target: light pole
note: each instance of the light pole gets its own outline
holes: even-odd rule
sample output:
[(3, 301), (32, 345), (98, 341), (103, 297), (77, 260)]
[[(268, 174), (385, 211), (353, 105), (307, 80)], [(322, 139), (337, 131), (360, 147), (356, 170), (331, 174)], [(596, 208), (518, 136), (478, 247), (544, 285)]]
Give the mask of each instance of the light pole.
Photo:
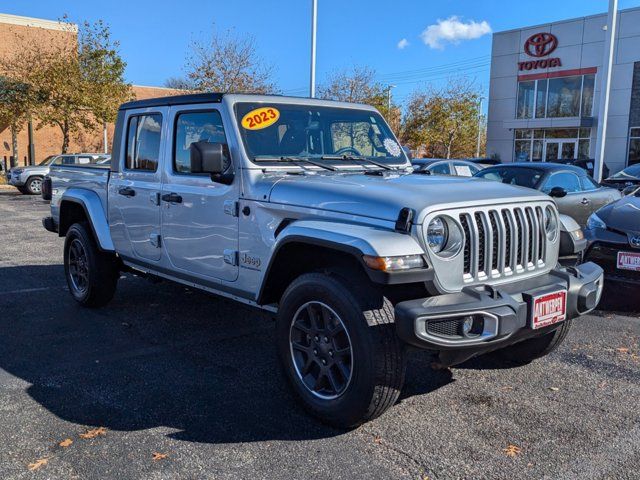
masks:
[(602, 179), (602, 175), (604, 167), (604, 160), (609, 104), (611, 80), (617, 23), (618, 0), (609, 0), (609, 6), (607, 28), (604, 53), (601, 94), (599, 106), (595, 161), (594, 170), (594, 179), (599, 183)]
[(390, 116), (391, 108), (391, 89), (397, 87), (394, 85), (388, 85), (387, 88), (387, 99), (388, 113)]
[(316, 45), (317, 23), (317, 0), (312, 0), (312, 14), (311, 37), (311, 55), (310, 78), (310, 97), (315, 99), (315, 88), (316, 66)]
[(481, 136), (481, 132), (482, 110), (482, 106), (484, 98), (485, 97), (480, 97), (479, 102), (478, 117), (477, 126), (478, 124), (476, 151), (476, 158), (480, 158)]

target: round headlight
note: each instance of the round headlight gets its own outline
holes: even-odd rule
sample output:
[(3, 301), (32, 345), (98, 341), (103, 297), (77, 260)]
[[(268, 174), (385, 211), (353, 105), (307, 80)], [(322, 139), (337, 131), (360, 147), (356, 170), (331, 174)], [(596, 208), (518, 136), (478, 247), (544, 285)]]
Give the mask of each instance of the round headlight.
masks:
[(557, 236), (559, 228), (558, 218), (553, 208), (548, 205), (545, 209), (544, 221), (544, 225), (546, 236), (549, 241), (554, 241)]
[(447, 239), (448, 233), (446, 222), (440, 217), (436, 217), (428, 224), (426, 237), (429, 248), (435, 253), (439, 253), (445, 247)]

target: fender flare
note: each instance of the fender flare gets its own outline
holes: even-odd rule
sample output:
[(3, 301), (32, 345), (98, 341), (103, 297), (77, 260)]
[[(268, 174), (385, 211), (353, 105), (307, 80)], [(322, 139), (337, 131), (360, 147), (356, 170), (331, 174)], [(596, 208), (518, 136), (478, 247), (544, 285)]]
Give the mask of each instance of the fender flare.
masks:
[(362, 255), (380, 256), (425, 255), (424, 250), (412, 236), (392, 230), (377, 227), (325, 221), (302, 220), (295, 221), (284, 228), (279, 234), (276, 242), (272, 248), (269, 262), (260, 281), (260, 286), (257, 298), (257, 303), (261, 302), (274, 264), (281, 249), (290, 243), (300, 243), (329, 248), (344, 253), (352, 255), (363, 267), (370, 279), (376, 283), (387, 284), (407, 283), (428, 281), (433, 279), (433, 269), (428, 267), (423, 269), (390, 273), (370, 269), (363, 264)]
[(64, 203), (69, 202), (80, 205), (83, 209), (88, 220), (97, 242), (100, 249), (104, 251), (115, 251), (110, 232), (106, 214), (99, 197), (94, 191), (77, 188), (66, 189), (60, 201), (59, 224), (61, 226), (64, 213)]

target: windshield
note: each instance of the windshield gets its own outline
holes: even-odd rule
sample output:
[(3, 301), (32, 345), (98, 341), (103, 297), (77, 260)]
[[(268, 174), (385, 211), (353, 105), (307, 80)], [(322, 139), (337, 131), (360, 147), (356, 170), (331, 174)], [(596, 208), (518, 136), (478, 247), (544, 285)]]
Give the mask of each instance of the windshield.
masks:
[(52, 155), (47, 157), (44, 160), (38, 164), (38, 166), (43, 166), (48, 165), (58, 156), (54, 155)]
[(365, 158), (391, 164), (401, 164), (407, 162), (405, 154), (394, 138), (388, 126), (378, 113), (366, 110), (308, 105), (243, 103), (238, 103), (235, 107), (240, 131), (245, 148), (251, 160), (260, 162), (287, 157), (320, 158), (341, 156)]
[(508, 184), (531, 188), (535, 188), (544, 174), (542, 170), (533, 168), (519, 167), (514, 168), (504, 167), (493, 167), (482, 170), (475, 175), (475, 177), (498, 181)]
[(619, 179), (640, 179), (640, 164), (636, 164), (629, 167), (615, 174), (610, 178)]

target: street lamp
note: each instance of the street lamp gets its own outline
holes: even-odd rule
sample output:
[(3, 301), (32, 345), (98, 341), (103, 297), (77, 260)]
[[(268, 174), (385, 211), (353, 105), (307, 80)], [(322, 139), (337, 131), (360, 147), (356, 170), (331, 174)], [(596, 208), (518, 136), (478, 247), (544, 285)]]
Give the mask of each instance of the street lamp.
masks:
[(316, 66), (316, 44), (317, 22), (317, 0), (312, 0), (312, 10), (311, 41), (311, 54), (310, 77), (310, 98), (315, 98), (315, 88)]
[(479, 100), (478, 114), (477, 125), (477, 135), (476, 154), (476, 158), (480, 158), (481, 136), (481, 132), (482, 110), (482, 106), (484, 98), (485, 97), (480, 97)]
[(397, 87), (394, 85), (388, 85), (387, 88), (387, 99), (388, 113), (392, 112), (391, 111), (391, 89)]

